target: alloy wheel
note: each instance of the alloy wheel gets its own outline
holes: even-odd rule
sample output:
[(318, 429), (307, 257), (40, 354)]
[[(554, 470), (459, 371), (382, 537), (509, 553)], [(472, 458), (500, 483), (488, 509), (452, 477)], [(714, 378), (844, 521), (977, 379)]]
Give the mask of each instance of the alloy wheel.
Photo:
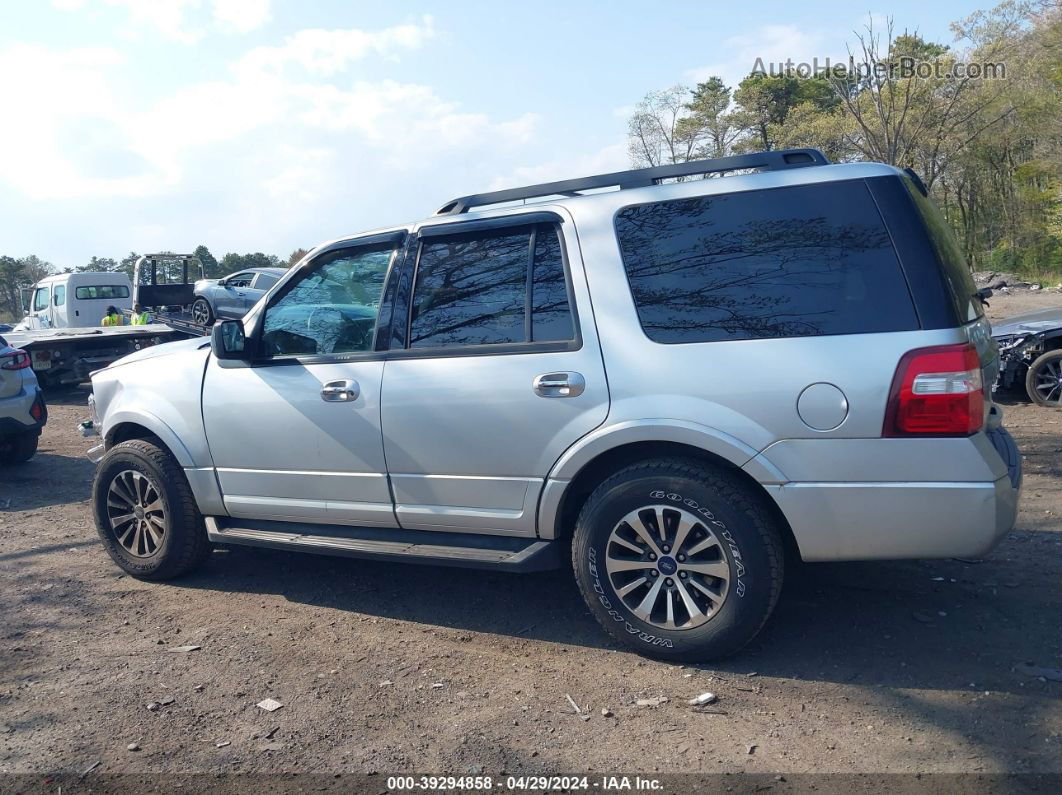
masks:
[(630, 512), (617, 523), (607, 540), (605, 566), (611, 584), (618, 596), (632, 613), (644, 622), (669, 630), (686, 630), (702, 625), (716, 615), (727, 598), (731, 576), (730, 566), (719, 539), (701, 518), (686, 510), (669, 505), (649, 505)]
[(193, 321), (200, 325), (206, 325), (210, 319), (210, 308), (206, 301), (202, 299), (198, 299), (193, 304), (191, 311)]
[(161, 547), (167, 528), (167, 518), (159, 487), (147, 475), (135, 470), (122, 470), (112, 480), (107, 491), (107, 515), (111, 530), (119, 544), (132, 556), (142, 558), (153, 556)]
[(1034, 374), (1034, 388), (1044, 403), (1051, 404), (1058, 403), (1062, 397), (1062, 360), (1056, 359), (1044, 362), (1037, 368)]

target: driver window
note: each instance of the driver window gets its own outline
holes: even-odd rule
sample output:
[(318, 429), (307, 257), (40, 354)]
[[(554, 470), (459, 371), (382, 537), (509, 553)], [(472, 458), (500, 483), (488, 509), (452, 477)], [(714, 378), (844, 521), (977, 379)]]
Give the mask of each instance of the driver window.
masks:
[(394, 250), (391, 244), (376, 247), (340, 250), (323, 255), (309, 272), (298, 281), (265, 311), (262, 339), (263, 353), (268, 356), (330, 354), (365, 352), (372, 350), (377, 316), (387, 270)]
[(226, 286), (235, 288), (244, 287), (249, 287), (254, 275), (253, 273), (240, 273), (229, 278), (226, 282)]

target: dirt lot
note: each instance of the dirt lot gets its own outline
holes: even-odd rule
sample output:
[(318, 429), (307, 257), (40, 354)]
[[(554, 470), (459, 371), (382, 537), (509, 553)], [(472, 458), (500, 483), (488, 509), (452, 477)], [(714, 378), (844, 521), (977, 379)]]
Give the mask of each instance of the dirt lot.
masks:
[[(97, 772), (286, 771), (412, 773), (641, 771), (1062, 772), (1062, 683), (1029, 675), (1019, 663), (1062, 669), (1062, 413), (1018, 403), (1006, 406), (1006, 419), (1026, 458), (1024, 502), (1016, 531), (983, 562), (944, 561), (804, 566), (789, 580), (773, 621), (748, 650), (722, 664), (684, 667), (648, 661), (616, 648), (592, 621), (567, 573), (519, 576), (355, 561), (242, 549), (216, 552), (202, 572), (176, 583), (146, 584), (122, 575), (97, 542), (87, 503), (92, 469), (74, 425), (86, 415), (84, 391), (54, 399), (39, 455), (27, 466), (0, 472), (0, 772), (84, 771), (98, 762)], [(995, 297), (991, 311), (997, 318), (1034, 305), (1062, 304), (1058, 292)], [(719, 695), (718, 714), (694, 714), (685, 700), (708, 689)], [(285, 705), (271, 714), (255, 706), (268, 697)], [(659, 706), (638, 707), (637, 698), (668, 696)], [(574, 714), (568, 695), (590, 719)]]

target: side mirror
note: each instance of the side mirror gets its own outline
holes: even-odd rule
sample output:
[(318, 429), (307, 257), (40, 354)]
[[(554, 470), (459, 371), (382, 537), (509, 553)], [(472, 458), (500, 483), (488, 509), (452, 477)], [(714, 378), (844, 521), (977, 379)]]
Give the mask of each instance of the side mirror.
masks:
[(246, 358), (246, 340), (242, 322), (238, 320), (223, 320), (215, 323), (212, 328), (210, 344), (213, 355), (220, 360), (240, 360)]
[(219, 278), (217, 281), (217, 285), (220, 286), (226, 286), (227, 284), (227, 279), (225, 278)]

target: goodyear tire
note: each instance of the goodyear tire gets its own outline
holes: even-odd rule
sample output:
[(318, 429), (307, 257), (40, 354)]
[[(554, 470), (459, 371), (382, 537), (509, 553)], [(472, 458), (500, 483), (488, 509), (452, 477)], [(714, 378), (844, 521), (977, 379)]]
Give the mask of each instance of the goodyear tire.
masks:
[(202, 564), (211, 551), (204, 523), (182, 469), (169, 452), (146, 440), (132, 440), (113, 446), (98, 464), (93, 484), (93, 510), (97, 530), (109, 555), (126, 573), (143, 580), (166, 580), (186, 574)]
[(629, 466), (602, 482), (585, 502), (577, 521), (572, 546), (573, 564), (577, 583), (593, 615), (614, 638), (642, 654), (663, 659), (699, 662), (726, 656), (739, 650), (760, 631), (774, 608), (782, 587), (784, 550), (776, 520), (757, 494), (738, 478), (692, 459), (656, 459)]

